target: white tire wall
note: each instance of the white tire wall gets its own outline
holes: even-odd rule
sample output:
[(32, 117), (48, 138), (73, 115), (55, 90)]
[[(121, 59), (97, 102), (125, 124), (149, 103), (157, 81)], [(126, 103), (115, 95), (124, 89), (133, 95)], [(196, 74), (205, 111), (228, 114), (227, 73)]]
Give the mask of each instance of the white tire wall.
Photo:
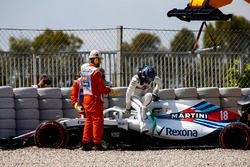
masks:
[(38, 88), (38, 98), (54, 99), (61, 99), (62, 97), (61, 89), (59, 88)]
[(114, 87), (116, 88), (111, 88), (113, 89), (121, 92), (121, 96), (115, 96), (109, 95), (110, 98), (115, 98), (122, 97), (126, 97), (126, 95), (127, 87)]
[(72, 87), (63, 87), (62, 89), (61, 87), (61, 92), (62, 98), (70, 98), (72, 91)]
[(80, 117), (77, 111), (73, 106), (70, 98), (66, 97), (62, 99), (62, 108), (63, 118), (78, 118)]
[(230, 107), (228, 108), (224, 108), (222, 109), (227, 110), (235, 112), (240, 114), (240, 112), (239, 112), (237, 107)]
[(25, 87), (23, 88), (14, 88), (13, 91), (15, 99), (15, 105), (16, 111), (15, 109), (16, 115), (16, 131), (17, 135), (19, 135), (23, 132), (27, 132), (35, 130), (38, 125), (40, 124), (39, 119), (39, 109), (38, 111), (39, 106), (37, 96), (38, 98), (37, 89), (38, 88), (29, 87)]
[(37, 109), (16, 109), (16, 119), (19, 120), (31, 119), (32, 121), (32, 119), (37, 120), (39, 120), (39, 110)]
[(62, 101), (62, 108), (65, 109), (73, 109), (74, 108), (72, 104), (72, 102), (70, 98), (63, 98)]
[[(65, 106), (64, 107), (70, 107), (69, 103), (69, 99), (63, 101), (62, 98), (62, 89), (60, 88), (41, 88), (39, 89), (38, 90), (39, 112), (39, 116), (40, 122), (43, 122), (51, 120), (54, 120), (65, 117), (63, 116), (63, 102)], [(64, 92), (65, 95), (63, 96), (68, 96), (67, 93)], [(65, 90), (64, 88), (63, 90)]]
[(197, 99), (198, 97), (197, 89), (195, 88), (178, 88), (176, 89), (175, 90), (176, 97), (177, 99), (192, 98)]
[(0, 129), (0, 138), (6, 138), (13, 137), (17, 135), (16, 130), (17, 129)]
[(55, 120), (63, 117), (63, 111), (60, 109), (47, 109), (45, 110), (40, 110), (40, 120), (44, 121), (45, 120)]
[(0, 98), (9, 97), (13, 97), (13, 91), (12, 87), (8, 86), (0, 86)]
[(6, 138), (16, 136), (16, 126), (15, 113), (15, 109), (14, 96), (12, 87), (8, 86), (0, 86), (0, 138)]
[(14, 119), (1, 119), (0, 124), (0, 129), (13, 129), (13, 131), (16, 127), (16, 120)]
[(60, 99), (52, 99), (46, 98), (48, 99), (39, 99), (39, 107), (40, 111), (42, 109), (62, 109), (62, 100)]
[(12, 107), (11, 109), (0, 109), (0, 122), (1, 120), (2, 119), (15, 119), (15, 111)]
[(126, 108), (126, 99), (124, 97), (121, 97), (117, 98), (111, 98), (110, 101), (110, 107), (117, 106), (121, 107), (122, 108)]
[(241, 89), (239, 88), (235, 88), (231, 87), (233, 88), (219, 88), (220, 96), (221, 97), (240, 97), (241, 95)]
[(174, 89), (162, 89), (160, 90), (159, 91), (158, 96), (159, 96), (161, 100), (174, 100), (176, 98), (175, 91)]
[(80, 118), (80, 116), (77, 111), (77, 110), (73, 108), (74, 109), (63, 109), (63, 117), (66, 118)]
[(228, 98), (224, 97), (226, 98), (220, 98), (220, 102), (222, 107), (224, 108), (228, 108), (233, 107), (237, 108), (238, 105), (237, 102), (239, 99), (239, 97), (226, 97)]
[(15, 108), (18, 109), (38, 109), (38, 107), (39, 107), (37, 98), (17, 98), (19, 99), (15, 99)]
[(31, 87), (24, 87), (22, 88), (13, 88), (14, 97), (17, 98), (37, 98), (38, 96), (37, 92), (37, 88)]
[(0, 109), (13, 109), (15, 107), (14, 98), (12, 97), (5, 97), (1, 98), (0, 96)]
[(233, 111), (237, 112), (238, 110), (238, 106), (237, 102), (239, 99), (241, 95), (241, 89), (236, 87), (231, 87), (227, 88), (219, 88), (220, 93), (220, 97), (221, 107), (224, 108), (228, 108), (232, 110), (230, 111)]
[(220, 96), (219, 88), (215, 87), (208, 87), (204, 88), (197, 88), (197, 91), (199, 98), (219, 98)]
[(219, 106), (221, 106), (220, 102), (220, 98), (203, 98), (203, 99), (212, 104)]
[(242, 88), (241, 91), (242, 95), (250, 95), (250, 88)]
[(18, 120), (16, 121), (16, 125), (18, 128), (18, 130), (26, 130), (31, 131), (36, 129), (36, 128), (40, 123), (40, 121), (38, 120), (33, 119), (30, 119), (26, 120)]
[[(126, 95), (127, 87), (114, 87), (116, 88), (111, 88), (113, 89), (121, 92), (121, 96), (114, 96), (110, 95), (108, 96), (109, 100), (108, 102), (106, 101), (106, 103), (104, 99), (105, 104), (104, 105), (104, 109), (108, 108), (109, 107), (117, 106), (123, 108), (127, 107), (126, 106), (126, 99), (125, 101)], [(108, 103), (108, 105), (106, 104)]]

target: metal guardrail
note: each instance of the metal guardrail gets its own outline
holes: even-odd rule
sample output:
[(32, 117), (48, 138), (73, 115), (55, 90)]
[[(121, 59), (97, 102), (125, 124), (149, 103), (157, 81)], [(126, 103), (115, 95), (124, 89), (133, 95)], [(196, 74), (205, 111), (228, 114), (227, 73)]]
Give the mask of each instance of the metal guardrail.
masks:
[[(106, 79), (113, 82), (113, 86), (128, 86), (130, 80), (137, 70), (145, 65), (151, 65), (156, 68), (158, 75), (163, 79), (163, 88), (196, 87), (229, 87), (233, 86), (246, 87), (250, 87), (250, 52), (249, 30), (227, 31), (220, 30), (216, 31), (214, 35), (218, 41), (218, 43), (223, 45), (221, 50), (203, 52), (194, 55), (189, 53), (193, 45), (197, 31), (191, 31), (186, 29), (179, 31), (174, 30), (146, 29), (140, 29), (124, 28), (120, 26), (116, 28), (104, 29), (70, 30), (36, 30), (14, 29), (0, 29), (0, 86), (7, 85), (15, 87), (24, 87), (33, 85), (37, 83), (41, 74), (46, 73), (52, 78), (52, 87), (66, 87), (71, 86), (76, 75), (80, 72), (80, 64), (88, 62), (88, 55), (90, 50), (95, 49), (101, 50), (104, 58), (102, 65), (106, 72)], [(206, 37), (205, 32), (202, 32), (203, 42)], [(201, 41), (199, 47), (206, 46)], [(207, 40), (206, 45), (212, 42)]]
[[(153, 53), (123, 53), (120, 62), (120, 66), (118, 66), (117, 53), (113, 52), (103, 52), (102, 56), (104, 57), (102, 65), (106, 73), (106, 79), (113, 82), (113, 86), (128, 86), (132, 76), (136, 74), (138, 69), (146, 65), (152, 65), (156, 70), (158, 74), (162, 79), (163, 83), (163, 88), (197, 87), (228, 87), (237, 86), (233, 80), (238, 79), (238, 75), (245, 65), (250, 63), (248, 55), (223, 54), (209, 53), (197, 55), (195, 56), (191, 54), (165, 52)], [(0, 85), (10, 85), (14, 87), (25, 87), (37, 84), (40, 75), (44, 73), (48, 74), (51, 78), (53, 87), (67, 87), (71, 86), (76, 75), (80, 72), (80, 64), (88, 62), (88, 52), (63, 53), (59, 53), (51, 55), (41, 54), (30, 54), (16, 55), (9, 52), (0, 52)], [(246, 86), (250, 81), (250, 77), (240, 82), (246, 82)]]

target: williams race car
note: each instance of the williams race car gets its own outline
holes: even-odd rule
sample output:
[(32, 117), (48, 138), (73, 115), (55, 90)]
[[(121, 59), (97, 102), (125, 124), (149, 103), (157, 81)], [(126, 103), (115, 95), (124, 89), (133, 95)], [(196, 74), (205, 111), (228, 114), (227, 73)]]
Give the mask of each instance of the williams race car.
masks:
[[(250, 108), (250, 102), (249, 97), (239, 101), (243, 108), (242, 112), (242, 116), (235, 112), (229, 111), (203, 100), (160, 100), (156, 102), (152, 102), (147, 114), (147, 118), (145, 121), (148, 131), (144, 133), (140, 133), (140, 128), (138, 118), (139, 111), (133, 110), (130, 115), (124, 114), (124, 109), (117, 107), (112, 107), (104, 110), (104, 131), (102, 144), (104, 148), (124, 148), (128, 147), (137, 148), (164, 148), (181, 146), (192, 147), (202, 146), (211, 147), (220, 147), (228, 149), (243, 149), (245, 150), (250, 148), (250, 130), (249, 126)], [(64, 148), (72, 148), (80, 146), (83, 133), (84, 123), (84, 118), (68, 119), (67, 118), (54, 121), (43, 122), (39, 125), (36, 130), (14, 138), (16, 140), (23, 141), (22, 145), (29, 145), (33, 142), (37, 147)]]

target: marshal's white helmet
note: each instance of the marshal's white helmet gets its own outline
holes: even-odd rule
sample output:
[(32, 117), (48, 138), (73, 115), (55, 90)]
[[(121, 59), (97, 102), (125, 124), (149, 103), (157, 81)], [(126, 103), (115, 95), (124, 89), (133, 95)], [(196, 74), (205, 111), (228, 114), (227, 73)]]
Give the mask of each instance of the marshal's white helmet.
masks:
[(95, 58), (99, 58), (102, 59), (100, 51), (96, 50), (93, 50), (90, 52), (89, 59)]

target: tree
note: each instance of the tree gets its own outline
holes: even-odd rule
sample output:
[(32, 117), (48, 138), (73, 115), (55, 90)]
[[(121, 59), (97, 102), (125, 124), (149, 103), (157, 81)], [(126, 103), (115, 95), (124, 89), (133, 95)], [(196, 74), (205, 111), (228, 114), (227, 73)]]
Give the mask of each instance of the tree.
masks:
[(232, 52), (245, 52), (250, 49), (250, 21), (249, 21), (243, 17), (238, 16), (234, 16), (231, 22), (220, 21), (216, 21), (214, 25), (210, 23), (207, 30), (205, 30), (204, 38), (203, 39), (203, 43), (204, 47), (208, 47), (213, 46), (213, 44), (208, 34), (208, 31), (210, 31), (215, 40), (217, 45), (221, 45), (223, 50), (223, 51)]
[[(122, 63), (121, 67), (123, 76), (122, 80), (125, 85), (129, 85), (130, 79), (129, 80), (126, 78), (131, 78), (135, 74), (137, 70), (145, 65), (147, 65), (151, 62), (146, 61), (145, 57), (149, 56), (153, 58), (153, 57), (157, 56), (156, 51), (160, 51), (164, 49), (161, 45), (161, 42), (159, 37), (154, 34), (153, 34), (146, 32), (141, 32), (133, 38), (131, 43), (126, 42), (126, 41), (122, 43)], [(136, 59), (141, 63), (134, 63), (136, 62), (131, 60)], [(152, 59), (151, 64), (152, 62), (153, 61), (157, 61), (156, 59)]]
[(31, 51), (32, 49), (32, 43), (29, 39), (25, 38), (21, 38), (19, 39), (14, 37), (10, 37), (9, 40), (10, 47), (10, 51), (16, 53), (22, 53), (26, 52), (26, 53)]
[(170, 47), (171, 45), (171, 51), (174, 52), (184, 52), (191, 51), (193, 48), (193, 46), (195, 42), (195, 35), (191, 31), (186, 28), (184, 28), (176, 34), (174, 38), (171, 42)]
[(72, 52), (76, 51), (80, 48), (83, 43), (83, 41), (79, 38), (73, 35), (67, 35), (69, 34), (62, 32), (64, 31), (55, 31), (48, 29), (44, 31), (44, 33), (36, 37), (32, 43), (33, 48), (35, 52), (47, 52), (54, 53), (62, 51)]
[(142, 32), (140, 33), (132, 39), (132, 43), (130, 44), (129, 44), (126, 42), (123, 43), (122, 48), (123, 51), (127, 51), (142, 52), (155, 51), (159, 51), (161, 45), (161, 41), (160, 41), (159, 37), (153, 34), (145, 32)]
[(227, 86), (234, 86), (244, 88), (249, 88), (250, 86), (250, 64), (247, 64), (243, 65), (242, 69), (240, 71), (240, 65), (239, 61), (235, 60), (234, 62), (234, 66), (231, 68), (226, 77), (226, 81), (228, 81), (229, 85)]
[[(250, 41), (250, 21), (249, 21), (243, 17), (238, 16), (234, 16), (231, 22), (220, 21), (216, 21), (214, 25), (213, 24), (209, 24), (207, 29), (204, 34), (203, 43), (204, 47), (208, 47), (213, 46), (212, 41), (209, 36), (208, 31), (211, 33), (215, 40), (216, 44), (222, 46), (221, 52), (228, 53), (233, 56), (233, 55), (241, 58), (237, 60), (232, 60), (230, 63), (224, 64), (225, 66), (222, 71), (227, 71), (225, 79), (229, 86), (249, 87), (250, 79), (250, 67), (249, 63)], [(234, 63), (233, 67), (229, 65)], [(221, 69), (213, 69), (218, 71)], [(241, 63), (238, 63), (240, 59)], [(217, 76), (221, 78), (223, 76)]]

